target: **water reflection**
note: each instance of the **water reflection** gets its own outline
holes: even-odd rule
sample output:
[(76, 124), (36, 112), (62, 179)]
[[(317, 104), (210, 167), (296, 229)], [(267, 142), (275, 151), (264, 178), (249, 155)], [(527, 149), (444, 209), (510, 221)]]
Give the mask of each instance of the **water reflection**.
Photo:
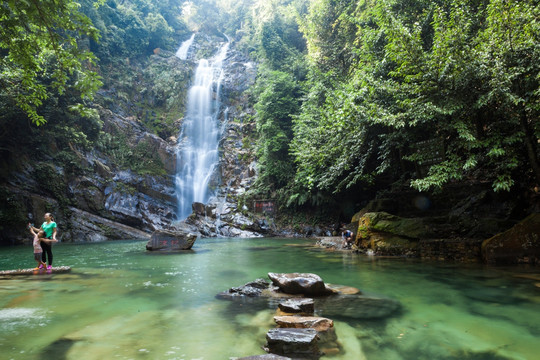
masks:
[[(146, 254), (143, 241), (132, 241), (91, 244), (59, 244), (54, 249), (58, 265), (72, 265), (73, 272), (45, 277), (27, 276), (0, 279), (0, 351), (5, 359), (224, 359), (265, 353), (261, 350), (267, 331), (274, 326), (273, 317), (276, 304), (255, 301), (239, 303), (216, 299), (214, 295), (231, 287), (239, 286), (272, 272), (315, 272), (327, 282), (357, 287), (368, 293), (380, 294), (399, 300), (403, 306), (402, 312), (382, 320), (356, 320), (336, 317), (335, 326), (342, 349), (333, 359), (534, 359), (540, 350), (540, 291), (534, 267), (492, 268), (478, 265), (422, 262), (402, 259), (385, 259), (311, 249), (299, 245), (306, 244), (304, 240), (256, 239), (204, 239), (198, 241), (191, 252), (170, 255)], [(0, 248), (0, 269), (33, 267), (30, 247)], [(514, 277), (524, 273), (533, 273), (523, 277)]]

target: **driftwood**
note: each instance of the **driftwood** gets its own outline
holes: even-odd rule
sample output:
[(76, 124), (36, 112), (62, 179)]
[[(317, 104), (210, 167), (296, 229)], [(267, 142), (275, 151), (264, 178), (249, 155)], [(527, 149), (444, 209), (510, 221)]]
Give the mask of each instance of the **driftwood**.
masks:
[(33, 268), (26, 269), (6, 270), (0, 271), (0, 276), (26, 275), (37, 275), (55, 273), (65, 273), (71, 271), (71, 267), (67, 266), (62, 266), (58, 267), (53, 267), (52, 269), (48, 270), (44, 268), (37, 270)]

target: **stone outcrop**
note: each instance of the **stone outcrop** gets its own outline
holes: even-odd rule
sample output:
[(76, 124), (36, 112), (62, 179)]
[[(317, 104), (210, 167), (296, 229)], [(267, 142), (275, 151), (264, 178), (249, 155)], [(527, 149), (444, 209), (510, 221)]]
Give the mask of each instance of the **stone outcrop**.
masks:
[(359, 218), (358, 228), (356, 234), (356, 243), (358, 247), (371, 249), (377, 253), (388, 255), (402, 254), (405, 252), (416, 255), (418, 240), (429, 237), (429, 231), (423, 223), (422, 219), (416, 218), (403, 218), (384, 212), (368, 212)]
[(531, 264), (540, 263), (540, 213), (534, 213), (510, 229), (486, 240), (482, 244), (482, 255), (483, 259), (486, 263), (503, 264), (532, 263)]
[(146, 239), (150, 237), (150, 234), (133, 227), (114, 221), (110, 220), (76, 208), (71, 208), (71, 219), (72, 228), (66, 231), (60, 227), (58, 231), (61, 239), (67, 238), (74, 242), (96, 242), (110, 240), (137, 239)]
[(204, 237), (237, 237), (252, 238), (273, 235), (265, 218), (249, 217), (238, 211), (237, 206), (226, 202), (204, 204), (196, 202), (192, 204), (193, 213), (184, 221), (188, 224), (195, 227)]
[(146, 246), (146, 249), (150, 251), (172, 251), (187, 250), (191, 249), (193, 245), (197, 238), (197, 235), (183, 230), (158, 230), (153, 232), (151, 237)]

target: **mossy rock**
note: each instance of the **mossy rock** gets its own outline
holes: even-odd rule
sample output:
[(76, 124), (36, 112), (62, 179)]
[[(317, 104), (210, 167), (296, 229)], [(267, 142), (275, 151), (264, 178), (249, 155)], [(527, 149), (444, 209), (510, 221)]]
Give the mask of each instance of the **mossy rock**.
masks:
[(359, 218), (359, 223), (357, 232), (356, 243), (359, 248), (372, 248), (377, 254), (390, 255), (415, 254), (419, 239), (425, 238), (429, 237), (429, 230), (420, 218), (403, 218), (384, 212), (368, 212)]
[(391, 234), (410, 239), (419, 239), (429, 237), (429, 231), (420, 218), (403, 218), (384, 212), (370, 212), (365, 214), (359, 219), (358, 234), (367, 236), (370, 232), (379, 232)]

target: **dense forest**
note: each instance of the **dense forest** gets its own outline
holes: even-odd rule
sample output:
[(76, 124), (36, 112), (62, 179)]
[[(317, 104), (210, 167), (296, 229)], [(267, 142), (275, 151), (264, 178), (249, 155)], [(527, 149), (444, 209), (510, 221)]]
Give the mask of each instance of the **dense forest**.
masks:
[[(6, 185), (11, 177), (31, 162), (33, 178), (44, 185), (46, 194), (57, 200), (66, 218), (74, 201), (69, 194), (69, 177), (80, 177), (92, 171), (81, 159), (81, 153), (92, 153), (114, 159), (114, 168), (167, 177), (165, 166), (147, 142), (128, 143), (126, 134), (103, 123), (103, 108), (135, 118), (141, 127), (164, 140), (176, 135), (190, 76), (187, 70), (174, 73), (175, 84), (162, 74), (163, 68), (148, 59), (173, 51), (194, 32), (230, 37), (236, 50), (257, 63), (257, 80), (246, 92), (256, 130), (251, 141), (258, 168), (257, 180), (239, 202), (249, 204), (252, 199), (275, 199), (284, 221), (346, 222), (369, 201), (383, 194), (416, 193), (445, 194), (457, 184), (482, 187), (496, 199), (519, 198), (520, 202), (510, 212), (515, 221), (539, 210), (540, 68), (540, 6), (537, 0), (367, 0), (347, 1), (325, 0), (183, 0), (8, 1), (0, 5), (0, 82), (2, 181)], [(11, 196), (12, 187), (2, 186), (1, 224), (24, 224), (27, 216), (19, 198)], [(211, 51), (202, 47), (200, 53)]]

